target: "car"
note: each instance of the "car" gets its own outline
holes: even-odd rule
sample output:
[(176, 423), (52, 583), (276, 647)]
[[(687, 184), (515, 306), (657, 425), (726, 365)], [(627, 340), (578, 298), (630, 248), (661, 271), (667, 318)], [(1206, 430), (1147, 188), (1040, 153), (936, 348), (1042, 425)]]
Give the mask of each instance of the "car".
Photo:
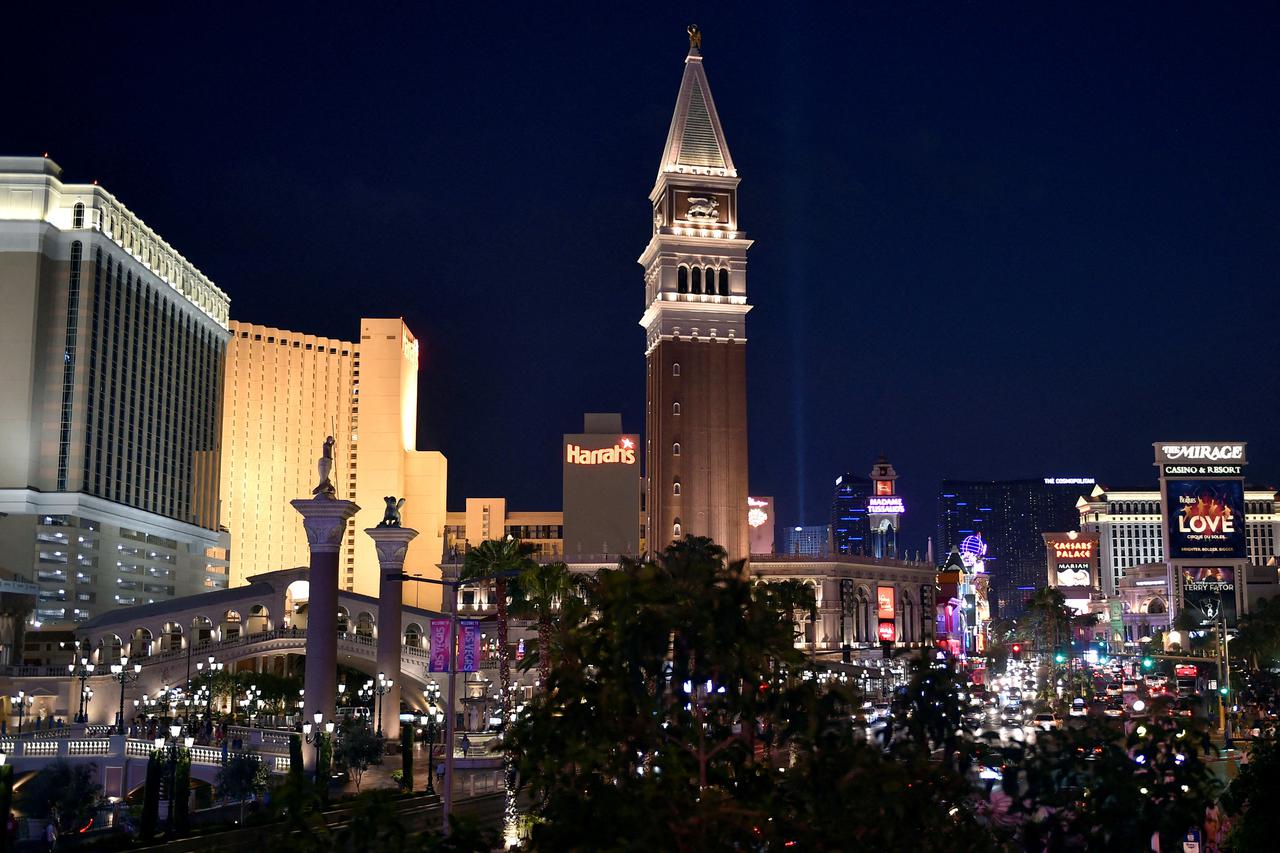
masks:
[(1105, 692), (1106, 696), (1118, 696), (1122, 695), (1123, 690), (1120, 682), (1111, 682), (1106, 685)]
[(872, 722), (885, 721), (892, 718), (892, 709), (889, 703), (882, 702), (873, 704), (870, 718)]
[(1043, 712), (1035, 715), (1031, 724), (1036, 728), (1045, 731), (1053, 729), (1061, 729), (1062, 723), (1061, 718), (1055, 713)]
[(1075, 717), (1082, 717), (1087, 716), (1088, 710), (1084, 698), (1077, 698), (1073, 700), (1069, 710), (1069, 715)]
[(1137, 692), (1139, 689), (1139, 684), (1136, 680), (1130, 679), (1125, 679), (1122, 683), (1122, 693), (1128, 693)]
[(1106, 704), (1102, 714), (1109, 718), (1123, 718), (1125, 715), (1123, 705), (1117, 702), (1111, 702)]

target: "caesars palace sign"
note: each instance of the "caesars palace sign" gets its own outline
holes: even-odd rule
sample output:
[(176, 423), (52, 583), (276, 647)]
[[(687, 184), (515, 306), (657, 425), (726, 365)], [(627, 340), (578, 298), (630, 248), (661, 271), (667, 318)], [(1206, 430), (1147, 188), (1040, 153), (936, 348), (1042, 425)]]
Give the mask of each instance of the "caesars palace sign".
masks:
[(635, 443), (632, 439), (624, 437), (612, 447), (600, 449), (585, 449), (575, 444), (566, 444), (566, 450), (565, 461), (570, 464), (587, 465), (614, 464), (633, 465), (636, 461)]

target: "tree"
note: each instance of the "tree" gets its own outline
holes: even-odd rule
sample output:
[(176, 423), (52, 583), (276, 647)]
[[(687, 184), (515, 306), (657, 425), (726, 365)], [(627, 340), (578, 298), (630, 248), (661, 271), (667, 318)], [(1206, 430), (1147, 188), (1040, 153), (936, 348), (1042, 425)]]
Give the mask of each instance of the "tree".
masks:
[(486, 540), (466, 552), (460, 577), (462, 581), (490, 578), (493, 584), (497, 610), (497, 625), (499, 640), (499, 669), (503, 724), (510, 720), (510, 665), (508, 621), (508, 578), (527, 569), (531, 562), (532, 546), (510, 537), (497, 540)]
[(550, 666), (553, 625), (554, 617), (562, 602), (574, 588), (573, 579), (566, 564), (561, 562), (542, 564), (531, 561), (525, 566), (514, 587), (517, 593), (512, 603), (512, 611), (515, 615), (531, 617), (537, 621), (539, 640), (536, 660), (541, 684), (545, 687)]
[(1280, 810), (1274, 806), (1280, 794), (1280, 747), (1273, 738), (1255, 742), (1250, 752), (1250, 762), (1241, 766), (1237, 776), (1230, 784), (1222, 798), (1222, 804), (1227, 813), (1237, 817), (1230, 836), (1231, 849), (1245, 852), (1273, 850), (1276, 838), (1280, 837)]
[(1023, 849), (1146, 850), (1154, 834), (1160, 834), (1161, 849), (1173, 849), (1187, 827), (1199, 824), (1217, 793), (1217, 784), (1199, 755), (1204, 736), (1193, 721), (1161, 715), (1139, 723), (1127, 737), (1109, 721), (1091, 718), (1059, 731), (1038, 732), (1034, 746), (1013, 745), (995, 750), (1003, 764), (1002, 790), (1013, 799), (1010, 811), (1016, 818), (1015, 837)]
[[(756, 583), (742, 562), (726, 564), (723, 550), (707, 539), (691, 537), (674, 544), (652, 560), (623, 559), (617, 569), (601, 571), (585, 590), (586, 600), (561, 612), (560, 653), (548, 673), (549, 689), (535, 697), (510, 732), (509, 744), (531, 798), (531, 849), (775, 849), (797, 840), (807, 849), (847, 849), (854, 822), (867, 849), (955, 849), (955, 839), (981, 850), (982, 836), (969, 812), (957, 804), (968, 789), (948, 772), (914, 757), (908, 762), (858, 740), (851, 723), (857, 697), (808, 663), (794, 636), (795, 601), (780, 605), (783, 590)], [(866, 822), (849, 820), (850, 802), (878, 819)]]
[(345, 766), (355, 782), (357, 792), (359, 793), (363, 776), (371, 763), (378, 762), (381, 758), (385, 738), (376, 734), (369, 723), (362, 720), (356, 720), (345, 726), (338, 740), (335, 752), (335, 756), (339, 763)]
[(158, 824), (160, 798), (163, 770), (163, 760), (160, 751), (156, 750), (151, 753), (149, 757), (144, 785), (143, 806), (140, 827), (140, 837), (144, 840), (151, 840), (155, 835)]
[(38, 817), (52, 819), (60, 832), (74, 832), (87, 824), (104, 802), (102, 787), (92, 782), (97, 768), (88, 764), (73, 765), (59, 758), (40, 770), (33, 778), (20, 788), (19, 801), (25, 811)]
[(173, 776), (174, 783), (173, 810), (170, 820), (173, 833), (180, 836), (186, 834), (189, 828), (190, 771), (191, 753), (186, 749), (179, 749), (177, 753)]
[(224, 799), (238, 800), (240, 807), (240, 823), (244, 818), (244, 804), (247, 799), (265, 792), (268, 784), (268, 770), (255, 752), (232, 753), (219, 770), (217, 778), (217, 788)]
[(290, 760), (288, 779), (292, 783), (301, 785), (304, 780), (304, 768), (305, 762), (303, 752), (303, 741), (301, 735), (297, 733), (291, 733), (289, 746)]
[[(402, 765), (402, 776), (400, 782), (402, 787), (407, 791), (412, 792), (414, 788), (414, 758), (413, 753), (415, 729), (413, 723), (402, 723), (400, 736)], [(432, 773), (432, 768), (428, 766), (427, 772)]]
[[(12, 810), (13, 798), (13, 783), (14, 769), (11, 764), (0, 765), (0, 818), (7, 820)], [(11, 841), (7, 832), (0, 833), (0, 851), (8, 853), (11, 848)]]

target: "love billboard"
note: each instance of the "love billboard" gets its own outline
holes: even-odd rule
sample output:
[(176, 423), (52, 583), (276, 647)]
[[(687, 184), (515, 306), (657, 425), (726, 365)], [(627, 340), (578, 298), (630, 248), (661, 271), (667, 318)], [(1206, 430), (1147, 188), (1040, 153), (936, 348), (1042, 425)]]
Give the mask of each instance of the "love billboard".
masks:
[(1243, 482), (1239, 480), (1167, 480), (1165, 509), (1169, 546), (1168, 559), (1243, 559), (1247, 557)]

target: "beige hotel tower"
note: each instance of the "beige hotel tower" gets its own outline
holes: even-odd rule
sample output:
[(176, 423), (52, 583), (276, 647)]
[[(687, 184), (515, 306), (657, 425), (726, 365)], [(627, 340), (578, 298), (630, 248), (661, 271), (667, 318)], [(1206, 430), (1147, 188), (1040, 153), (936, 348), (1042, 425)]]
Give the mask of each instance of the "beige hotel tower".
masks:
[[(403, 525), (420, 531), (409, 550), (406, 571), (436, 576), (443, 551), (447, 461), (441, 452), (416, 450), (419, 343), (401, 319), (361, 319), (358, 343), (234, 321), (230, 323), (222, 429), (222, 523), (231, 531), (231, 585), (243, 584), (251, 574), (308, 564), (308, 547), (301, 519), (289, 501), (310, 495), (317, 479), (316, 462), (327, 434), (335, 437), (333, 480), (340, 498), (354, 500), (362, 509), (349, 523), (339, 558), (339, 583), (346, 590), (377, 596), (378, 566), (372, 540), (362, 532), (382, 520), (386, 496), (404, 497)], [(405, 584), (406, 601), (417, 606), (438, 608), (440, 588), (426, 584)]]

